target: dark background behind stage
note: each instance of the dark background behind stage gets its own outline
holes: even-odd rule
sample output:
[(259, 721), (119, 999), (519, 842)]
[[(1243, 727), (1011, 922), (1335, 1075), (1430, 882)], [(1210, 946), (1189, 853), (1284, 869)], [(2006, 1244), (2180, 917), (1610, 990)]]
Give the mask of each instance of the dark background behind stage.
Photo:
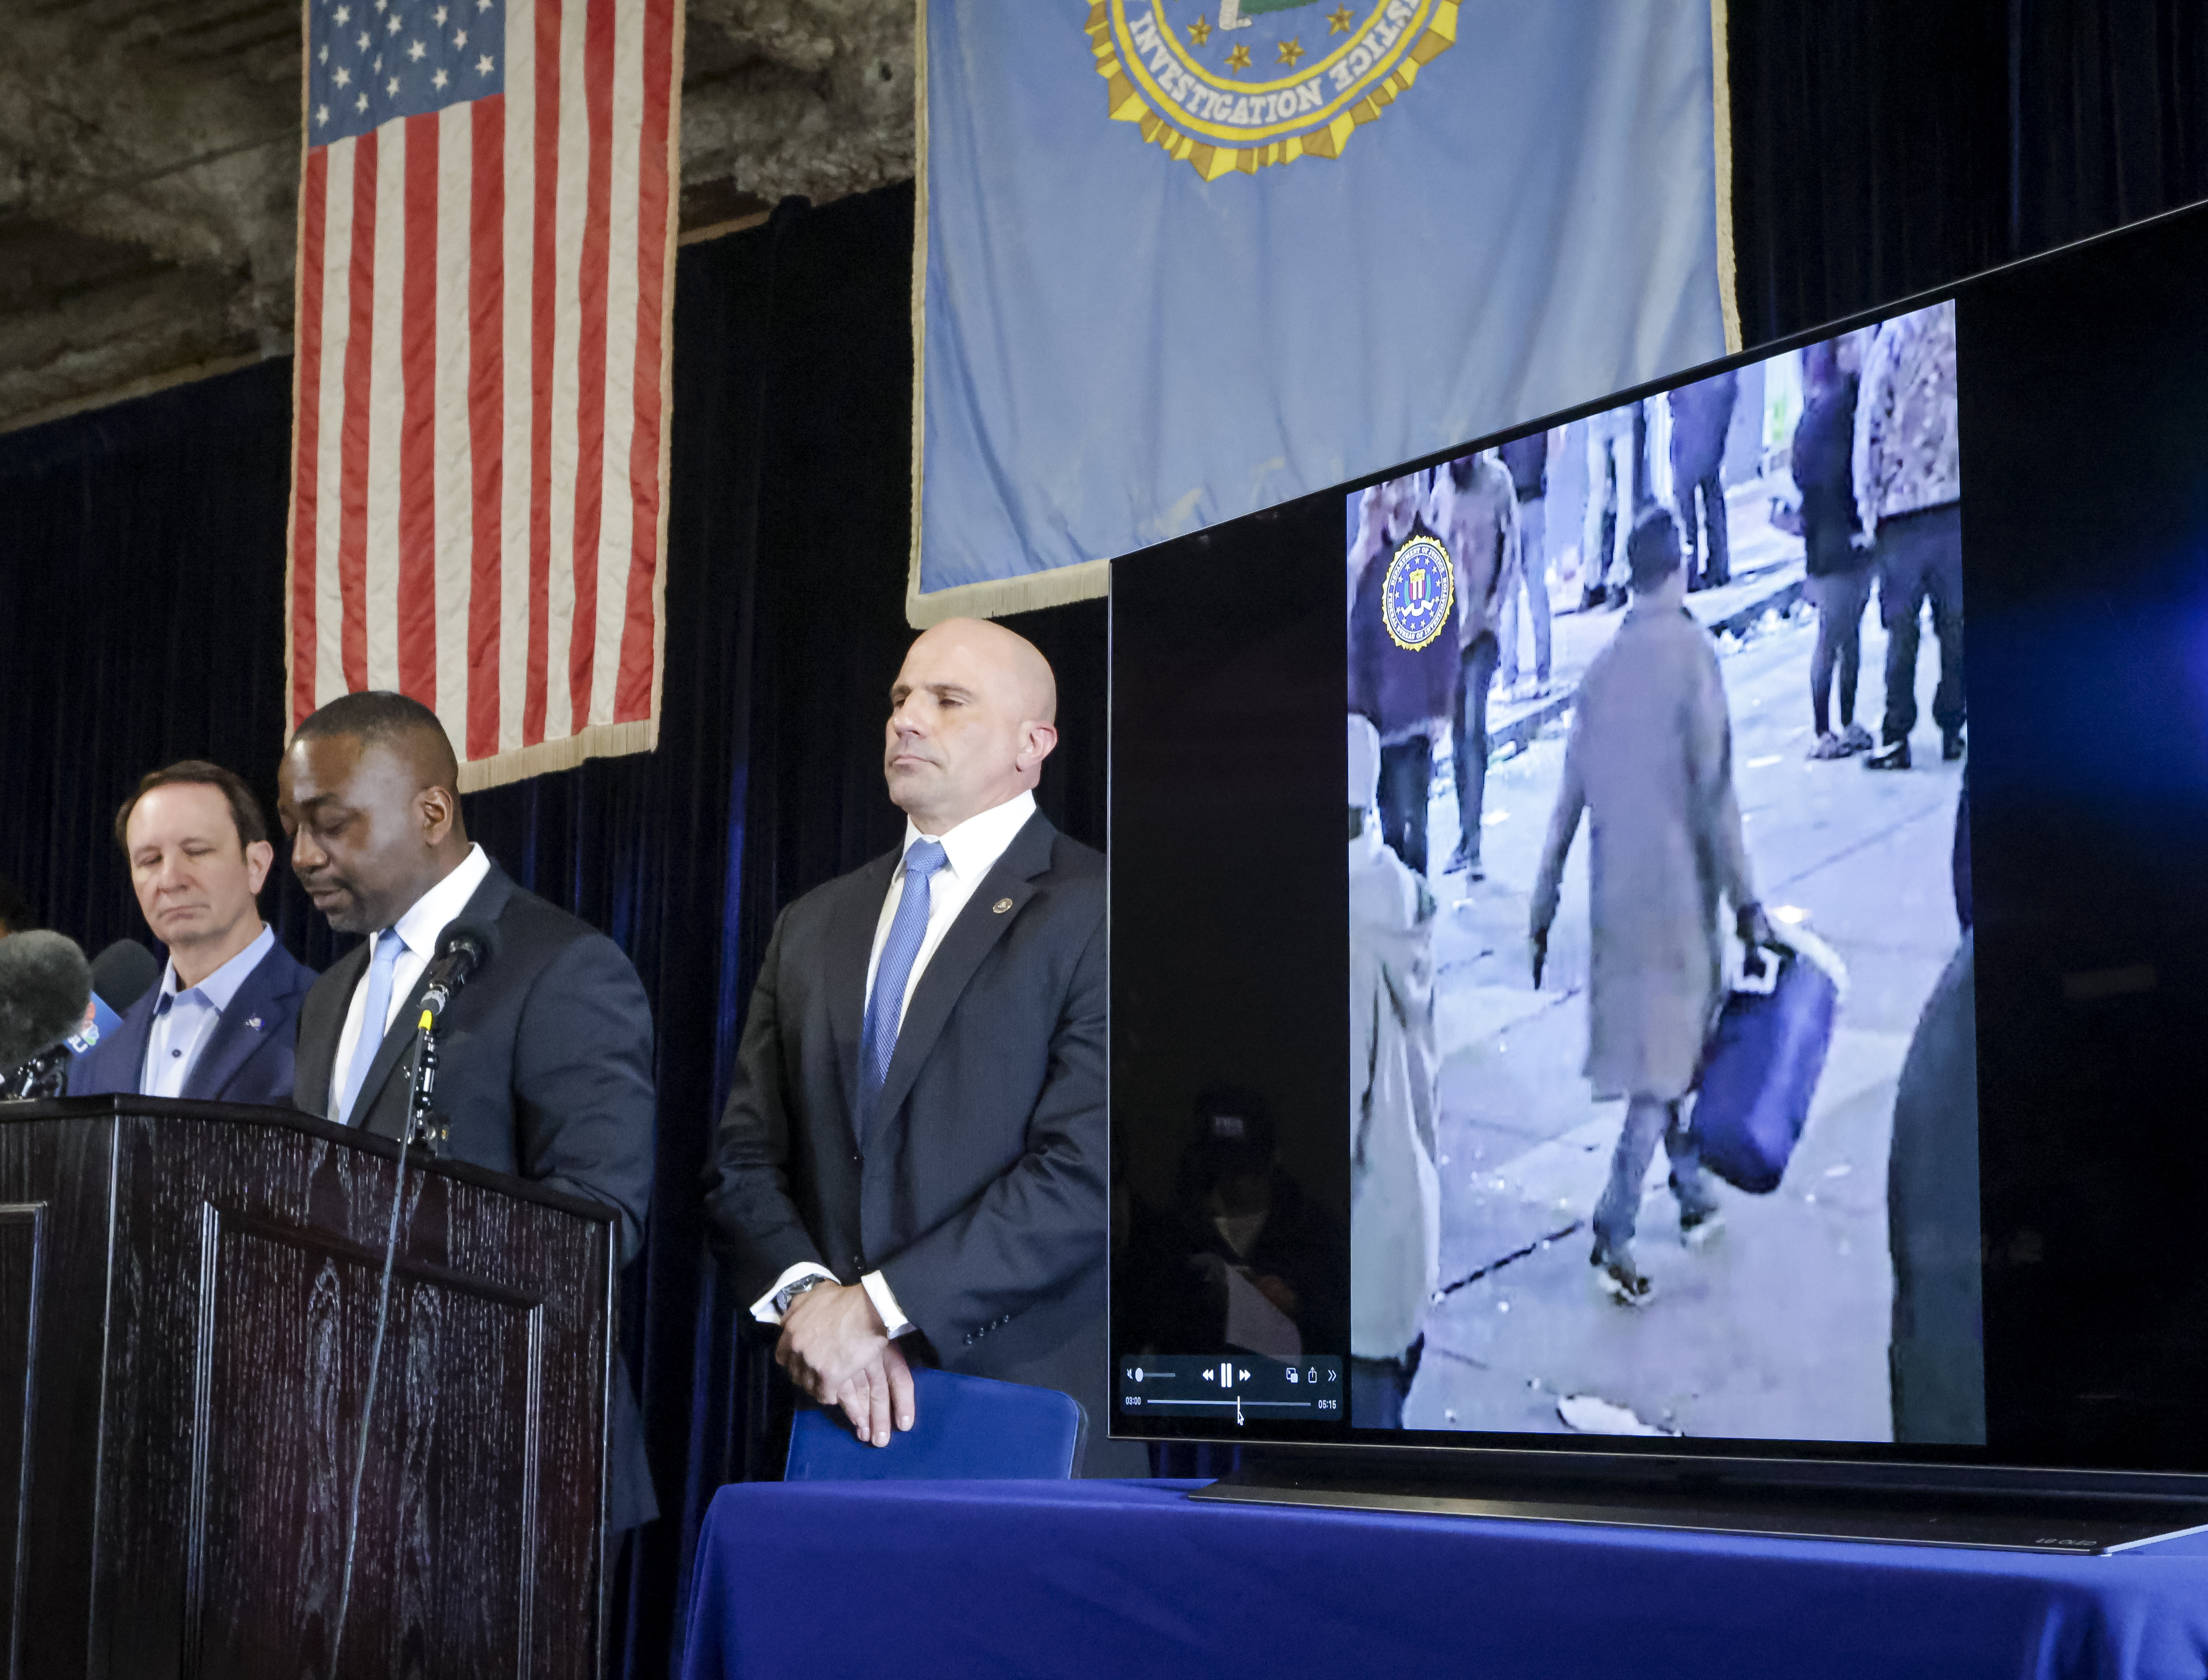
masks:
[[(644, 1532), (624, 1581), (618, 1672), (667, 1673), (698, 1516), (723, 1480), (775, 1473), (769, 1363), (705, 1264), (696, 1191), (753, 972), (781, 906), (895, 843), (901, 827), (879, 782), (880, 718), (902, 646), (909, 488), (910, 189), (901, 187), (813, 210), (792, 202), (761, 228), (682, 250), (679, 264), (663, 726), (660, 748), (469, 797), (470, 831), (526, 884), (611, 933), (637, 962), (659, 1021), (659, 1173), (648, 1248), (625, 1280), (623, 1341), (639, 1381), (663, 1518)], [(1841, 6), (1731, 4), (1735, 225), (1743, 325), (1751, 345), (2208, 195), (2208, 21), (2192, 3), (1874, 0)], [(269, 801), (283, 729), (283, 581), (291, 363), (285, 359), (0, 440), (0, 861), (47, 920), (90, 946), (143, 933), (109, 825), (141, 771), (193, 753), (244, 770)], [(1045, 811), (1079, 839), (1104, 837), (1106, 611), (1092, 602), (1015, 619), (1059, 669), (1063, 739), (1041, 790)], [(336, 951), (281, 869), (267, 902), (285, 941), (318, 968)], [(817, 558), (875, 555), (872, 585), (825, 602), (806, 583)]]
[(1732, 0), (1728, 6), (1738, 300), (1749, 346), (2208, 196), (2208, 11), (2186, 0)]

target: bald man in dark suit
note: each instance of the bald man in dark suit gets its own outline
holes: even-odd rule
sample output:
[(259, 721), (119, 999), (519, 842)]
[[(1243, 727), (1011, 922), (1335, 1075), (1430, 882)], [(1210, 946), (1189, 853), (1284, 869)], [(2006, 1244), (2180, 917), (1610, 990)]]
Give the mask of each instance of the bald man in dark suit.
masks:
[(841, 1407), (861, 1435), (879, 1446), (915, 1420), (910, 1363), (1061, 1389), (1083, 1404), (1088, 1474), (1148, 1474), (1140, 1445), (1109, 1443), (1105, 1281), (1107, 1195), (1105, 872), (1101, 855), (1059, 833), (1034, 805), (1041, 765), (1056, 743), (1054, 678), (1037, 650), (999, 625), (954, 620), (916, 639), (891, 690), (884, 758), (890, 795), (909, 819), (900, 849), (800, 898), (779, 919), (755, 988), (706, 1189), (716, 1249), (753, 1318), (779, 1326), (777, 1359), (814, 1401)]

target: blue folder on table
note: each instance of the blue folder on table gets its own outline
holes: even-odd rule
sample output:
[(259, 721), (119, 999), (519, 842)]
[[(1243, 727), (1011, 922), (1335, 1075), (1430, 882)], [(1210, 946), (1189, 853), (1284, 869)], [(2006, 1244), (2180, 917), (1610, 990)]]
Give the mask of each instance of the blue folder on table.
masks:
[(888, 1445), (879, 1448), (859, 1440), (840, 1410), (801, 1409), (794, 1421), (784, 1480), (1067, 1479), (1077, 1467), (1084, 1422), (1083, 1409), (1073, 1398), (1056, 1390), (966, 1376), (923, 1367), (914, 1369), (915, 1424), (912, 1431), (894, 1432)]

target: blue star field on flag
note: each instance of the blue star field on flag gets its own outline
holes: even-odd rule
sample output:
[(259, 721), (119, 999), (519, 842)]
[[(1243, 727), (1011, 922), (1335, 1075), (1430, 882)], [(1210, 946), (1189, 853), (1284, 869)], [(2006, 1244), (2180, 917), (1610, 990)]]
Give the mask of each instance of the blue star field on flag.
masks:
[(423, 114), (503, 92), (506, 0), (313, 0), (307, 46), (309, 80), (307, 120), (309, 145), (319, 146), (366, 133), (394, 118)]

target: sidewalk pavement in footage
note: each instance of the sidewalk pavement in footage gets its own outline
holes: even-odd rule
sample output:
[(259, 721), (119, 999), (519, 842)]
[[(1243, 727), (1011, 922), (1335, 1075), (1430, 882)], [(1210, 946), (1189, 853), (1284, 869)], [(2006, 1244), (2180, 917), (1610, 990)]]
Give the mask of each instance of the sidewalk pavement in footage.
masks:
[[(1446, 875), (1435, 884), (1446, 905), (1436, 947), (1442, 1077), (1443, 1295), (1427, 1317), (1425, 1354), (1404, 1414), (1409, 1427), (1557, 1431), (1564, 1396), (1593, 1395), (1654, 1427), (1695, 1435), (1877, 1440), (1891, 1437), (1886, 1356), (1891, 1285), (1883, 1200), (1894, 1084), (1918, 1011), (1958, 940), (1949, 867), (1960, 765), (1941, 764), (1929, 721), (1920, 723), (1916, 771), (1867, 773), (1860, 759), (1812, 762), (1807, 670), (1815, 627), (1807, 607), (1719, 649), (1733, 717), (1735, 775), (1762, 902), (1782, 922), (1794, 912), (1847, 961), (1851, 986), (1808, 1129), (1780, 1188), (1760, 1198), (1719, 1187), (1729, 1228), (1706, 1252), (1683, 1249), (1660, 1148), (1652, 1168), (1635, 1253), (1657, 1288), (1647, 1307), (1622, 1308), (1593, 1286), (1587, 1222), (1624, 1113), (1622, 1102), (1593, 1103), (1585, 1081), (1587, 833), (1583, 827), (1569, 868), (1544, 991), (1532, 991), (1527, 957), (1527, 901), (1560, 771), (1569, 716), (1559, 715), (1524, 751), (1493, 764), (1487, 784), (1484, 882)], [(1857, 717), (1876, 732), (1885, 645), (1874, 604), (1866, 615)], [(1431, 855), (1446, 858), (1456, 838), (1454, 791), (1443, 783), (1431, 808)], [(1917, 668), (1920, 709), (1928, 719), (1939, 651), (1928, 630)]]

